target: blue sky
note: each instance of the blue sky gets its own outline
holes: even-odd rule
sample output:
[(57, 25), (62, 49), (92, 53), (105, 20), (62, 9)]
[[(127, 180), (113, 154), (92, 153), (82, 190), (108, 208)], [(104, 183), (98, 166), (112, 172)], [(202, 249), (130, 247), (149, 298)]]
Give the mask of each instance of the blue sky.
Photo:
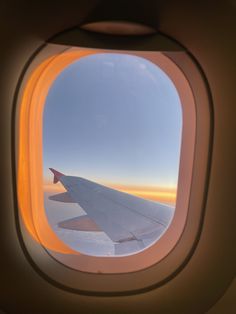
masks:
[(146, 59), (136, 56), (114, 53), (102, 53), (85, 57), (67, 67), (56, 79), (50, 89), (45, 104), (43, 123), (43, 150), (44, 176), (47, 181), (52, 176), (47, 168), (52, 167), (66, 174), (80, 176), (97, 182), (146, 186), (177, 186), (182, 124), (182, 111), (178, 94), (173, 84), (167, 75), (158, 67)]

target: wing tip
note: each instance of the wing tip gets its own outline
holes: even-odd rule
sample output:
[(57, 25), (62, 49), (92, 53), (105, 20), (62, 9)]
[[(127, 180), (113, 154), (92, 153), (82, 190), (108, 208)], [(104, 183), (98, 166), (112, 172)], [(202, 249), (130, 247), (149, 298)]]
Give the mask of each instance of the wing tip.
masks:
[(64, 176), (64, 174), (52, 168), (49, 168), (50, 171), (54, 174), (53, 183), (55, 184), (59, 181), (62, 176)]

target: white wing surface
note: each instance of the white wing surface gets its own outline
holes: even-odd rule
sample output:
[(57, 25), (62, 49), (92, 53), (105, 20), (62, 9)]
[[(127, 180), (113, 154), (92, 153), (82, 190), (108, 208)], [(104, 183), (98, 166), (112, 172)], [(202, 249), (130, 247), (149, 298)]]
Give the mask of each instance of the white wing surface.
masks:
[(86, 231), (100, 230), (104, 231), (115, 244), (115, 250), (116, 254), (124, 254), (129, 253), (134, 250), (139, 250), (144, 248), (155, 240), (157, 240), (166, 229), (172, 219), (174, 208), (155, 202), (147, 200), (122, 192), (107, 187), (80, 177), (67, 176), (51, 168), (50, 169), (54, 174), (54, 183), (60, 181), (68, 192), (50, 197), (50, 199), (64, 202), (68, 201), (78, 203), (86, 213), (86, 218), (76, 217), (59, 223), (59, 227), (72, 230), (88, 230)]

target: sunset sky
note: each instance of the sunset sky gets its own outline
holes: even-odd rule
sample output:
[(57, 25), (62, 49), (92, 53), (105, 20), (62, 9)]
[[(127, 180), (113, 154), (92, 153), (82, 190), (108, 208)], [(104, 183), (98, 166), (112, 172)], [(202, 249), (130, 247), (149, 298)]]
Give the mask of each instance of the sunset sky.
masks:
[[(174, 201), (178, 176), (182, 121), (181, 105), (178, 94), (173, 84), (167, 75), (155, 65), (149, 61), (140, 57), (114, 53), (102, 53), (82, 58), (73, 63), (62, 72), (53, 83), (46, 100), (43, 122), (43, 154), (45, 189), (51, 190), (52, 173), (47, 168), (52, 167), (66, 174), (78, 176), (133, 194), (149, 199), (171, 202)], [(58, 185), (55, 189), (62, 189)]]

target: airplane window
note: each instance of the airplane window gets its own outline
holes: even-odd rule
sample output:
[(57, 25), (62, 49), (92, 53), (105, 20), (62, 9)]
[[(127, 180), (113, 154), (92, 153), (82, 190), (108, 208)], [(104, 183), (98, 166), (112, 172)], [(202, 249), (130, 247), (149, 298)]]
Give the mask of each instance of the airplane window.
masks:
[(133, 254), (146, 249), (161, 238), (171, 223), (175, 211), (180, 159), (182, 128), (182, 106), (176, 87), (168, 75), (157, 65), (142, 57), (124, 53), (96, 53), (76, 60), (65, 68), (56, 78), (48, 91), (43, 111), (43, 179), (44, 205), (47, 218), (52, 230), (61, 241), (74, 251), (93, 256), (119, 256)]
[[(199, 85), (199, 74), (184, 52), (129, 51), (94, 49), (49, 45), (35, 60), (29, 68), (23, 82), (19, 98), (16, 151), (17, 169), (17, 192), (21, 235), (29, 253), (48, 275), (56, 278), (47, 266), (53, 264), (63, 278), (62, 282), (69, 280), (71, 285), (77, 287), (80, 280), (71, 281), (82, 273), (128, 273), (148, 269), (169, 256), (183, 235), (188, 217), (195, 209), (189, 209), (196, 141), (196, 113), (195, 100), (192, 86), (196, 86), (199, 108), (206, 108), (204, 88)], [(207, 127), (204, 118), (208, 115), (202, 114), (197, 123)], [(73, 270), (78, 275), (66, 276), (68, 269)], [(200, 147), (207, 146), (207, 138), (198, 136), (205, 141)], [(190, 85), (189, 81), (195, 77), (198, 81)], [(202, 183), (204, 173), (201, 162), (202, 176)], [(187, 238), (191, 243), (191, 233)], [(199, 204), (195, 213), (199, 213)]]
[[(24, 68), (14, 98), (14, 130), (13, 134), (15, 162), (13, 169), (17, 194), (16, 215), (16, 228), (23, 252), (37, 271), (56, 284), (83, 293), (138, 291), (162, 284), (182, 269), (193, 253), (199, 237), (204, 214), (205, 192), (208, 178), (212, 128), (210, 94), (202, 71), (189, 52), (174, 41), (160, 34), (145, 38), (133, 38), (130, 43), (128, 38), (101, 37), (104, 41), (76, 29), (60, 34), (38, 49)], [(92, 47), (82, 47), (83, 43)]]

